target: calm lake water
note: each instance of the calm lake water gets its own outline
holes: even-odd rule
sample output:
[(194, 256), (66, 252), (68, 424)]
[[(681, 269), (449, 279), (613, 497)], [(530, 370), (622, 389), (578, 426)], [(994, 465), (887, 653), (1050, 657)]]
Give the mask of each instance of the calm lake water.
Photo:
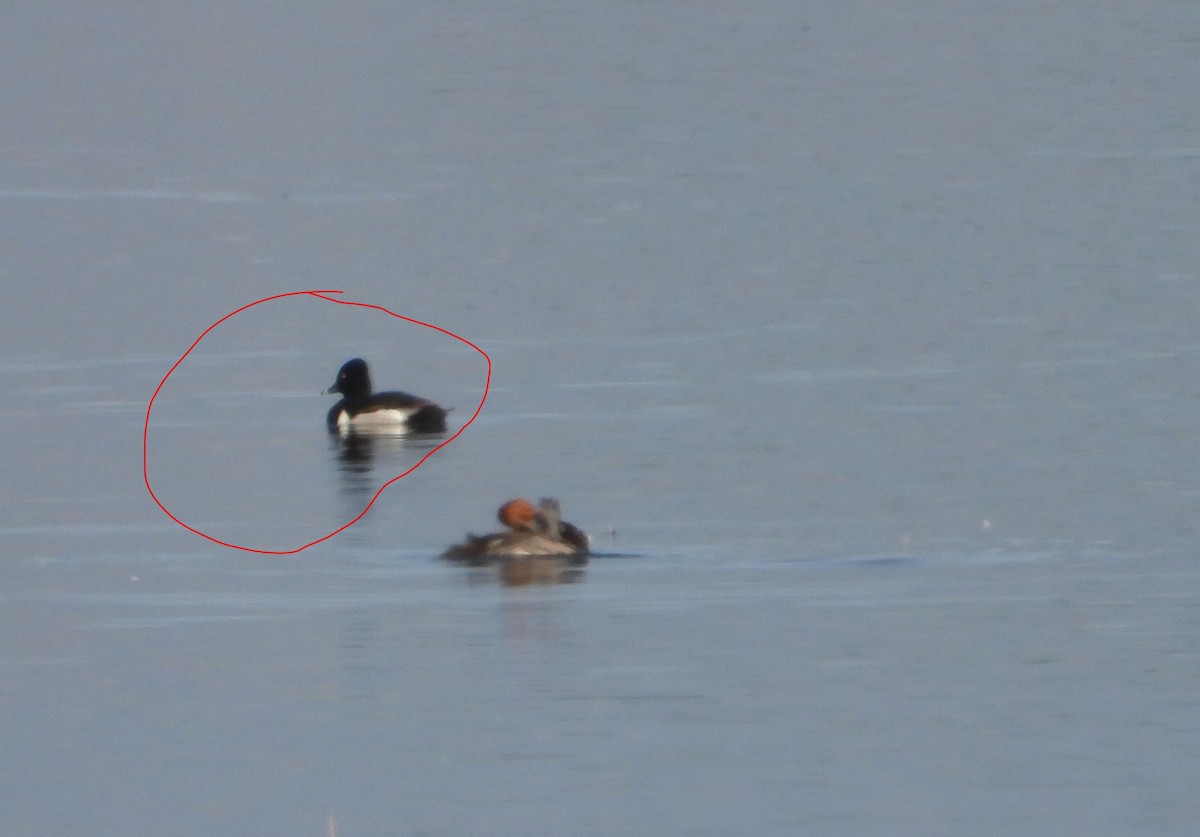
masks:
[[(993, 3), (976, 11), (951, 2), (567, 4), (504, 2), (275, 8), (267, 4), (43, 4), (9, 14), (0, 93), (0, 266), (8, 314), (0, 339), (0, 447), (8, 476), (0, 490), (0, 832), (24, 835), (272, 835), (1193, 834), (1200, 817), (1200, 475), (1200, 112), (1194, 107), (1200, 11), (1192, 2)], [(490, 356), (490, 391), (479, 417), (454, 441), (382, 493), (358, 524), (300, 553), (276, 556), (224, 548), (177, 525), (157, 505), (215, 539), (266, 552), (294, 551), (355, 519), (381, 486), (428, 455), (438, 440), (390, 440), (350, 453), (324, 432), (325, 389), (347, 357), (367, 357), (379, 387), (409, 390), (451, 407), (452, 434), (474, 416), (489, 375), (484, 355), (439, 330), (303, 294), (252, 307), (210, 331), (146, 406), (172, 365), (213, 322), (258, 298), (317, 288), (455, 332)], [(490, 531), (498, 504), (514, 496), (555, 496), (599, 552), (578, 584), (516, 589), (436, 558), (467, 531)]]

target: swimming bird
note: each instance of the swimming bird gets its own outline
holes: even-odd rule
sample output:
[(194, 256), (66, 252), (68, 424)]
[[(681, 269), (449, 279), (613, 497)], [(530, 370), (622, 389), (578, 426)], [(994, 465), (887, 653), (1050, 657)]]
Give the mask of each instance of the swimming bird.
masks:
[(481, 536), (468, 533), (466, 541), (451, 547), (442, 554), (444, 558), (461, 561), (473, 565), (484, 565), (499, 562), (506, 575), (530, 571), (536, 575), (539, 568), (525, 558), (554, 558), (553, 562), (540, 562), (558, 568), (586, 565), (590, 543), (587, 535), (577, 527), (563, 520), (558, 501), (553, 498), (542, 498), (536, 508), (526, 499), (511, 500), (500, 507), (497, 516), (506, 527), (505, 531)]
[(327, 413), (327, 427), (330, 432), (371, 431), (388, 432), (441, 433), (446, 431), (446, 410), (429, 400), (398, 391), (373, 393), (367, 364), (362, 358), (353, 358), (342, 365), (333, 384), (325, 394), (341, 393), (342, 397)]

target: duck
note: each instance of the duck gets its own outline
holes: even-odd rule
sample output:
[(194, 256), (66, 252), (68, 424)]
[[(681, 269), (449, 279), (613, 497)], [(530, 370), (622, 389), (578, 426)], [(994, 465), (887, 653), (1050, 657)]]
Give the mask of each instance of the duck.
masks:
[(586, 564), (590, 546), (589, 538), (582, 530), (562, 519), (559, 501), (554, 498), (542, 498), (536, 508), (528, 499), (515, 499), (502, 504), (496, 516), (507, 529), (502, 532), (485, 535), (468, 534), (465, 541), (446, 550), (441, 557), (477, 566), (499, 563), (505, 583), (529, 583), (555, 580), (551, 577), (567, 567), (578, 567)]
[(334, 383), (324, 394), (341, 394), (342, 398), (329, 410), (326, 421), (329, 432), (378, 431), (389, 432), (442, 433), (446, 431), (446, 410), (429, 400), (402, 392), (394, 391), (373, 393), (367, 362), (361, 358), (352, 358), (343, 364)]

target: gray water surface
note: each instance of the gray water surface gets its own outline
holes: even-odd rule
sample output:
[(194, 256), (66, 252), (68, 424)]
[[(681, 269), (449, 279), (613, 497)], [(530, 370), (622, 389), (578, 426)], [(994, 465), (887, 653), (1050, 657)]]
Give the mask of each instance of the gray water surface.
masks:
[[(1200, 817), (1200, 573), (1197, 569), (1200, 136), (1194, 93), (1200, 13), (1191, 3), (946, 3), (566, 5), (506, 2), (302, 8), (187, 3), (157, 10), (51, 2), (10, 15), (0, 91), (0, 271), (9, 315), (0, 334), (0, 447), (8, 476), (0, 494), (0, 830), (20, 835), (901, 834), (1192, 834)], [(338, 536), (291, 556), (229, 550), (180, 527), (155, 504), (213, 538), (269, 553), (294, 551), (355, 519), (383, 484), (421, 460), (439, 440), (387, 440), (351, 453), (324, 432), (325, 389), (347, 357), (366, 356), (379, 386), (409, 390), (451, 407), (451, 434), (473, 417), (489, 370), (481, 354), (446, 334), (375, 311), (298, 295), (251, 308), (208, 333), (148, 402), (176, 361), (213, 322), (256, 299), (314, 288), (462, 334), (491, 357), (490, 391), (480, 417)], [(578, 584), (516, 589), (436, 558), (467, 531), (488, 531), (504, 499), (553, 495), (599, 553)]]

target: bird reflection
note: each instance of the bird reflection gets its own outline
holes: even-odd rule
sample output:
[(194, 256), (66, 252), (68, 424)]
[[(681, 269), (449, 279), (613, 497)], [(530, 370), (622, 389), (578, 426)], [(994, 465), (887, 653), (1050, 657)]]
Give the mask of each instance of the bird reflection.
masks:
[(348, 431), (330, 435), (331, 450), (335, 456), (344, 494), (353, 496), (374, 494), (378, 487), (375, 483), (379, 481), (372, 478), (376, 463), (385, 466), (389, 479), (415, 463), (438, 444), (442, 434), (414, 434), (379, 432)]

